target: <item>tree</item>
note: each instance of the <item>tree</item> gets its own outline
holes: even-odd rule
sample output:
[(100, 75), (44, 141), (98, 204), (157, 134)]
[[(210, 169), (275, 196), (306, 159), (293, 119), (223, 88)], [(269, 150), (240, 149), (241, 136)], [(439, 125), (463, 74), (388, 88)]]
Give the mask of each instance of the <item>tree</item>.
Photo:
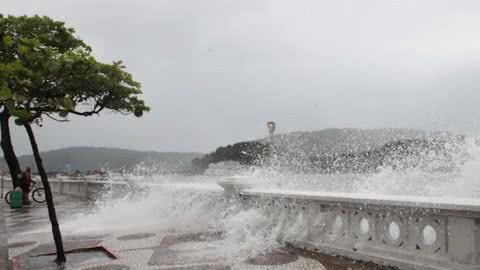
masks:
[(16, 155), (14, 151), (13, 146), (11, 140), (9, 124), (10, 115), (9, 114), (5, 107), (4, 107), (0, 113), (1, 142), (0, 144), (3, 151), (4, 155), (11, 177), (14, 189), (20, 186), (18, 176), (21, 172), (20, 166)]
[(65, 263), (65, 257), (51, 192), (46, 173), (43, 167), (37, 143), (32, 128), (32, 123), (42, 127), (44, 117), (63, 122), (69, 121), (69, 115), (88, 116), (98, 114), (106, 109), (125, 114), (133, 114), (139, 118), (149, 109), (139, 97), (142, 93), (140, 83), (134, 81), (120, 61), (109, 64), (100, 63), (91, 54), (91, 48), (75, 36), (73, 28), (66, 28), (63, 22), (55, 21), (47, 17), (34, 16), (6, 17), (0, 15), (0, 105), (2, 109), (0, 120), (2, 135), (2, 148), (13, 180), (15, 174), (19, 172), (18, 162), (10, 140), (9, 125), (8, 118), (13, 117), (17, 125), (23, 125), (27, 132), (40, 176), (46, 192), (47, 205), (57, 252), (57, 264)]

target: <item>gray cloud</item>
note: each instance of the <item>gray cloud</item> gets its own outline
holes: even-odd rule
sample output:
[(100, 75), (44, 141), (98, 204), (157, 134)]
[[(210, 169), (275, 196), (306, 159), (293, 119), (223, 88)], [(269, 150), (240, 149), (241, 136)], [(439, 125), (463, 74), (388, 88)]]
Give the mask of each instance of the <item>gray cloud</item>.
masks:
[[(320, 129), (330, 127), (357, 127), (361, 128), (406, 127), (429, 129), (443, 129), (478, 134), (480, 90), (480, 39), (477, 28), (480, 23), (480, 1), (470, 1), (285, 1), (281, 0), (203, 1), (93, 1), (30, 0), (2, 2), (2, 12), (6, 14), (41, 14), (65, 21), (77, 30), (78, 34), (92, 46), (97, 57), (105, 61), (123, 59), (137, 80), (143, 82), (145, 97), (153, 111), (140, 120), (111, 114), (87, 119), (74, 118), (70, 124), (48, 122), (38, 132), (41, 149), (50, 149), (73, 145), (91, 145), (167, 151), (209, 151), (221, 144), (264, 136), (266, 121), (273, 119), (279, 122), (279, 131)], [(20, 154), (30, 152), (23, 129), (15, 128), (13, 135)]]

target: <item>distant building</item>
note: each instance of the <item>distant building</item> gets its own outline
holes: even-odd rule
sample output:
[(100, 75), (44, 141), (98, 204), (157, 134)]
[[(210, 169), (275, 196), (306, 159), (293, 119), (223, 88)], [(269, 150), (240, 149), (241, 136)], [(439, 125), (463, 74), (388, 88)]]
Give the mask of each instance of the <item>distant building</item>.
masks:
[(209, 164), (209, 165), (208, 169), (204, 172), (205, 175), (214, 176), (232, 176), (244, 173), (248, 171), (249, 171), (249, 167), (244, 165), (240, 164), (240, 162), (232, 161), (221, 161), (223, 162), (213, 163)]
[(70, 174), (72, 172), (72, 168), (71, 168), (70, 164), (64, 164), (58, 168), (57, 171), (64, 174)]

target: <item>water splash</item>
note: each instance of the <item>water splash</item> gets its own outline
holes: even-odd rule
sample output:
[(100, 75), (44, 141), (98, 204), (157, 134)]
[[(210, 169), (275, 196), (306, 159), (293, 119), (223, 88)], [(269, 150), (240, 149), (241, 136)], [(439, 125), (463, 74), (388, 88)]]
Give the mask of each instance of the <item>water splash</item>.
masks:
[[(307, 237), (308, 232), (305, 226), (305, 216), (300, 212), (290, 212), (282, 208), (269, 208), (247, 207), (233, 203), (225, 198), (223, 191), (216, 183), (219, 177), (169, 175), (155, 173), (159, 171), (144, 166), (130, 173), (119, 176), (111, 175), (111, 181), (129, 180), (131, 189), (120, 197), (112, 190), (105, 193), (95, 204), (93, 210), (71, 218), (62, 225), (62, 229), (72, 233), (117, 233), (151, 231), (167, 233), (177, 233), (211, 231), (223, 231), (225, 236), (220, 245), (225, 257), (245, 258), (280, 247), (284, 241), (295, 242)], [(480, 172), (480, 148), (474, 139), (467, 139), (461, 143), (445, 144), (449, 157), (443, 152), (428, 151), (418, 152), (406, 159), (406, 164), (418, 164), (422, 166), (399, 166), (399, 164), (385, 166), (372, 173), (338, 173), (328, 174), (296, 173), (278, 169), (274, 167), (259, 168), (241, 177), (249, 184), (256, 187), (293, 190), (300, 190), (349, 193), (370, 193), (392, 195), (426, 196), (455, 198), (464, 197), (476, 198), (480, 193), (480, 181), (476, 180)], [(321, 216), (317, 222), (322, 223)]]

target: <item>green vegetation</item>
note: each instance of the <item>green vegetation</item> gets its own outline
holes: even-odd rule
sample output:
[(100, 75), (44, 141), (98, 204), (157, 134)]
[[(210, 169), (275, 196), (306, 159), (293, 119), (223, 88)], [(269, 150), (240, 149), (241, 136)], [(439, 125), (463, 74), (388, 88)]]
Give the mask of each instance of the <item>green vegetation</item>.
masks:
[(192, 166), (195, 173), (201, 173), (207, 169), (210, 163), (217, 163), (221, 161), (237, 161), (242, 164), (249, 165), (260, 165), (263, 160), (268, 156), (270, 152), (270, 148), (268, 143), (263, 141), (252, 141), (248, 142), (242, 142), (231, 145), (226, 146), (217, 148), (215, 152), (207, 154), (204, 156), (199, 158), (195, 158), (192, 162)]
[(417, 168), (428, 171), (450, 171), (455, 170), (456, 162), (458, 157), (467, 158), (461, 152), (457, 144), (452, 144), (449, 141), (436, 139), (404, 139), (390, 142), (380, 147), (366, 151), (362, 151), (357, 153), (346, 153), (319, 155), (310, 157), (306, 170), (310, 172), (319, 173), (372, 173), (376, 172), (381, 168), (388, 167), (397, 170), (401, 170), (409, 168)]
[[(408, 167), (420, 167), (427, 170), (453, 170), (454, 158), (460, 157), (457, 143), (463, 140), (462, 138), (451, 134), (435, 133), (428, 133), (423, 131), (407, 129), (385, 129), (371, 130), (349, 129), (326, 129), (326, 130), (307, 132), (298, 132), (276, 135), (274, 139), (275, 156), (271, 158), (269, 142), (264, 140), (239, 143), (219, 148), (215, 151), (193, 161), (193, 168), (200, 173), (206, 169), (210, 163), (232, 160), (249, 165), (261, 165), (268, 160), (270, 166), (277, 166), (279, 170), (286, 170), (301, 173), (369, 173), (377, 171), (381, 167), (390, 167), (397, 169)], [(427, 162), (432, 158), (436, 162)]]
[(121, 61), (108, 64), (98, 62), (91, 53), (91, 48), (75, 35), (73, 28), (67, 28), (63, 22), (55, 21), (47, 17), (7, 16), (0, 15), (0, 103), (2, 110), (0, 114), (0, 124), (2, 135), (2, 149), (15, 186), (19, 185), (17, 176), (21, 170), (11, 142), (9, 126), (9, 120), (12, 116), (16, 124), (24, 126), (28, 135), (38, 170), (45, 189), (50, 220), (57, 250), (57, 264), (63, 264), (66, 260), (47, 175), (44, 168), (31, 124), (41, 126), (44, 117), (59, 121), (68, 121), (68, 115), (90, 116), (97, 114), (107, 109), (125, 114), (133, 114), (138, 117), (150, 110), (139, 97), (141, 93), (140, 83), (134, 81), (131, 75), (125, 71)]

